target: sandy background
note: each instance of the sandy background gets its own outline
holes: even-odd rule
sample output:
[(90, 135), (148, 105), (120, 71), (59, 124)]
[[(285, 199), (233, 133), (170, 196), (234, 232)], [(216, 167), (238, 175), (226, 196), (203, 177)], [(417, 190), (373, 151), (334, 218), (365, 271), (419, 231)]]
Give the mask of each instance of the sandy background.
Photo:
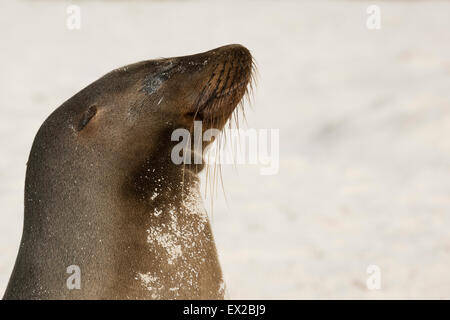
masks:
[[(439, 1), (370, 2), (356, 1), (142, 1), (0, 1), (0, 8), (0, 296), (5, 289), (18, 249), (22, 225), (25, 165), (34, 136), (42, 122), (55, 108), (82, 88), (114, 68), (140, 60), (196, 53), (229, 43), (242, 43), (252, 51), (259, 65), (259, 83), (252, 108), (247, 110), (248, 128), (280, 128), (280, 172), (275, 176), (261, 176), (257, 166), (223, 167), (227, 205), (220, 193), (214, 204), (213, 227), (230, 298), (314, 298), (450, 298), (450, 95), (450, 3)], [(66, 7), (72, 3), (80, 4), (82, 12), (81, 31), (69, 31), (66, 27)], [(383, 29), (375, 31), (366, 29), (366, 6), (376, 3), (381, 7)], [(377, 264), (382, 272), (382, 290), (371, 291), (366, 288), (366, 267)]]

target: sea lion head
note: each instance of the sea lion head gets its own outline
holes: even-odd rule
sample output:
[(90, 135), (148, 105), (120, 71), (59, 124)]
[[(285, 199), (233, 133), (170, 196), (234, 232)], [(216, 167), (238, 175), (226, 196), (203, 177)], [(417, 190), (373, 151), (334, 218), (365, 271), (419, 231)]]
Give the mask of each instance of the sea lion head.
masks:
[(129, 65), (115, 70), (96, 81), (69, 100), (59, 109), (67, 115), (68, 127), (72, 128), (72, 135), (82, 147), (87, 147), (90, 151), (95, 150), (100, 154), (112, 154), (116, 157), (127, 158), (129, 162), (142, 161), (151, 154), (157, 153), (165, 158), (174, 144), (171, 140), (171, 133), (178, 128), (192, 129), (194, 121), (202, 121), (202, 131), (212, 128), (222, 129), (247, 91), (251, 82), (253, 65), (250, 51), (240, 45), (229, 45), (202, 53), (180, 57), (149, 60)]
[[(52, 183), (61, 180), (67, 180), (67, 176), (77, 177), (78, 185), (82, 180), (88, 183), (96, 183), (94, 177), (104, 185), (123, 184), (123, 177), (131, 177), (133, 185), (143, 173), (148, 171), (173, 172), (184, 177), (185, 169), (193, 169), (194, 175), (203, 168), (203, 164), (181, 166), (174, 163), (171, 158), (173, 148), (179, 143), (171, 140), (173, 131), (181, 128), (193, 132), (194, 121), (202, 121), (202, 131), (212, 128), (222, 129), (249, 88), (252, 80), (253, 63), (250, 51), (240, 45), (229, 45), (202, 53), (186, 56), (143, 61), (114, 70), (86, 87), (64, 103), (50, 115), (41, 127), (36, 137), (30, 154), (28, 175), (34, 177), (27, 180), (47, 184), (43, 179), (48, 176)], [(52, 175), (40, 175), (45, 170), (51, 170)], [(121, 181), (111, 181), (116, 175)], [(203, 142), (203, 147), (207, 146), (208, 142)]]

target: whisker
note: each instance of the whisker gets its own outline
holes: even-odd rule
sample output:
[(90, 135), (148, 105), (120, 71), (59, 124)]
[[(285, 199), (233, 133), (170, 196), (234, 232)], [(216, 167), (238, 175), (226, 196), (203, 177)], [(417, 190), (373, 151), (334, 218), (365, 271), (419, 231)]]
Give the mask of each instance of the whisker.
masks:
[[(213, 214), (213, 206), (215, 197), (217, 196), (219, 184), (223, 192), (224, 198), (228, 206), (228, 200), (226, 195), (223, 174), (222, 161), (221, 157), (223, 152), (231, 149), (231, 154), (223, 154), (224, 158), (232, 157), (233, 163), (236, 170), (237, 168), (237, 153), (241, 147), (241, 143), (239, 134), (235, 142), (234, 136), (230, 137), (224, 128), (228, 127), (231, 131), (233, 124), (238, 131), (242, 122), (248, 126), (245, 110), (245, 105), (252, 107), (254, 96), (255, 88), (257, 84), (257, 64), (253, 57), (249, 67), (239, 63), (235, 65), (234, 61), (227, 61), (221, 65), (215, 65), (212, 73), (209, 79), (198, 92), (200, 92), (195, 105), (194, 120), (201, 112), (203, 121), (207, 123), (207, 128), (215, 128), (221, 130), (220, 134), (214, 139), (215, 147), (214, 154), (209, 150), (211, 156), (214, 156), (214, 162), (209, 161), (206, 165), (204, 195), (207, 199), (209, 192), (211, 212)], [(247, 71), (247, 77), (240, 82), (233, 85), (237, 75), (241, 74)], [(236, 103), (232, 112), (222, 106)], [(229, 146), (229, 149), (223, 150), (221, 149)]]

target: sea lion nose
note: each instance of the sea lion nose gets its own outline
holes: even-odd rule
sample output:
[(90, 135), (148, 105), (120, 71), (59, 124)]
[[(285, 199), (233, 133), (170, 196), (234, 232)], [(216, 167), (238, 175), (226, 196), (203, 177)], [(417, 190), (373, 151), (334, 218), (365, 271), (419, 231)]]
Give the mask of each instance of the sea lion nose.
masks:
[(237, 44), (231, 44), (229, 45), (223, 46), (216, 49), (214, 50), (220, 55), (226, 55), (241, 59), (251, 59), (251, 54), (249, 50), (245, 47), (243, 45)]

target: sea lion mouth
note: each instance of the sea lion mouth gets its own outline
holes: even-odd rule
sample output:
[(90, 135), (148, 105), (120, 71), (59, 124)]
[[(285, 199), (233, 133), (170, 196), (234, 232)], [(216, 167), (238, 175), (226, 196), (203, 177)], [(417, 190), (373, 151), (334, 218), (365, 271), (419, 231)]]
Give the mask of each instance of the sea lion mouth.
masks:
[[(225, 99), (230, 99), (231, 101), (235, 100), (239, 103), (245, 94), (246, 88), (250, 80), (245, 80), (226, 88), (221, 92), (213, 93), (207, 98), (205, 102), (197, 104), (196, 110), (188, 113), (187, 115), (195, 118), (195, 120), (206, 121), (210, 122), (213, 120), (224, 118), (229, 119), (225, 115), (225, 111), (231, 111), (229, 110), (220, 110), (222, 106), (227, 104), (227, 100), (226, 102)], [(236, 104), (233, 109), (238, 105)]]
[[(216, 129), (221, 131), (233, 115), (238, 125), (237, 106), (243, 107), (244, 96), (248, 98), (253, 89), (254, 79), (254, 75), (256, 68), (253, 58), (248, 49), (240, 45), (228, 45), (196, 56), (195, 59), (202, 61), (207, 61), (210, 65), (205, 67), (202, 72), (201, 77), (202, 78), (201, 85), (197, 87), (198, 95), (196, 101), (190, 110), (185, 114), (190, 120), (201, 121), (201, 132), (191, 129), (192, 134), (201, 134), (209, 129)], [(210, 143), (214, 141), (216, 137), (212, 137), (210, 141), (203, 141), (202, 150), (197, 150), (193, 144), (189, 151), (191, 160), (196, 157), (202, 161), (200, 162), (183, 163), (187, 172), (191, 172), (195, 174), (201, 171), (205, 168), (206, 164), (203, 158), (205, 150)]]
[(207, 80), (203, 84), (199, 91), (198, 99), (193, 108), (187, 115), (204, 123), (204, 129), (215, 128), (221, 130), (243, 98), (252, 90), (252, 84), (255, 67), (253, 58), (248, 49), (240, 45), (231, 45), (216, 49), (212, 54), (215, 61), (213, 69), (203, 75)]

